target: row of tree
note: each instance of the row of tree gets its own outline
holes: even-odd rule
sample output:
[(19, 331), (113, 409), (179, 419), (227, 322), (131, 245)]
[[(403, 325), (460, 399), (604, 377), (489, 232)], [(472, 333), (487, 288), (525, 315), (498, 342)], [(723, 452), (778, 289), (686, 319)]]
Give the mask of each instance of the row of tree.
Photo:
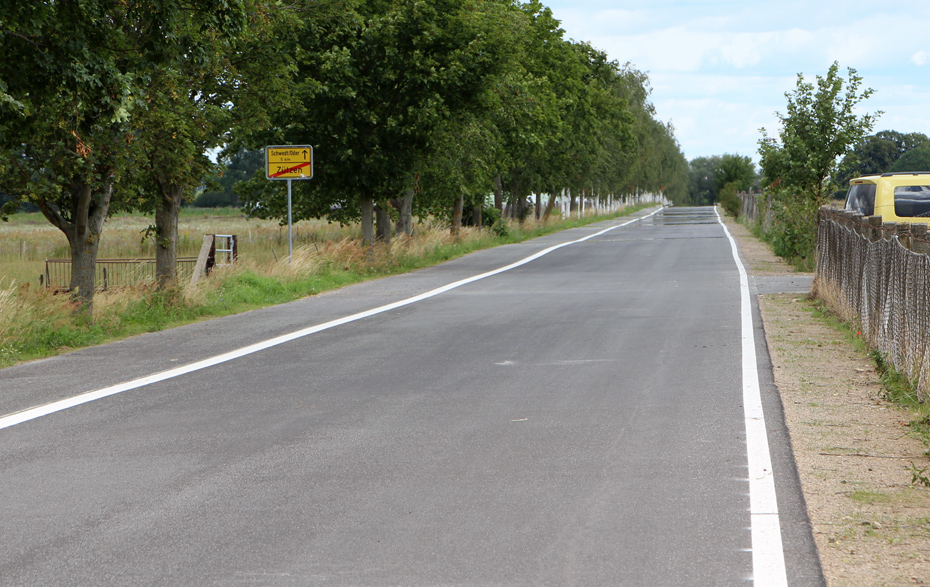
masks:
[(757, 175), (755, 166), (750, 157), (733, 154), (725, 154), (720, 156), (698, 157), (689, 162), (689, 176), (688, 203), (695, 205), (710, 205), (727, 200), (731, 195), (736, 198), (736, 193), (748, 190), (757, 183)]
[[(528, 212), (527, 197), (535, 197), (535, 214), (547, 213), (563, 190), (588, 197), (619, 197), (640, 192), (666, 192), (670, 198), (685, 195), (687, 166), (669, 126), (655, 120), (646, 76), (628, 65), (621, 66), (587, 44), (566, 40), (551, 12), (537, 1), (521, 3), (504, 0), (433, 0), (429, 2), (360, 2), (337, 18), (313, 19), (292, 30), (294, 108), (274, 113), (270, 128), (236, 136), (239, 145), (302, 144), (311, 136), (316, 160), (315, 180), (294, 185), (296, 218), (327, 216), (336, 221), (361, 220), (363, 243), (390, 238), (392, 229), (410, 233), (412, 215), (449, 215), (455, 231), (465, 211), (479, 224), (486, 197), (493, 192), (495, 206), (519, 218)], [(240, 191), (245, 205), (259, 215), (281, 218), (284, 202), (281, 184), (256, 180)]]
[[(640, 192), (663, 192), (672, 200), (687, 200), (687, 165), (669, 126), (655, 119), (646, 74), (613, 61), (587, 44), (567, 40), (550, 11), (537, 1), (495, 0), (298, 0), (288, 3), (266, 0), (57, 0), (53, 2), (6, 2), (0, 9), (0, 192), (11, 195), (5, 213), (24, 201), (33, 202), (68, 239), (72, 257), (72, 294), (90, 311), (96, 256), (106, 217), (117, 209), (152, 212), (158, 284), (164, 288), (176, 283), (177, 220), (181, 204), (207, 181), (215, 190), (218, 169), (206, 154), (223, 147), (226, 159), (272, 144), (312, 144), (315, 149), (315, 178), (295, 185), (295, 218), (324, 217), (343, 222), (361, 219), (364, 243), (374, 242), (374, 217), (380, 238), (390, 238), (392, 219), (400, 231), (409, 232), (413, 214), (448, 214), (456, 227), (467, 203), (479, 221), (486, 194), (494, 193), (499, 209), (508, 199), (514, 215), (526, 214), (526, 197), (536, 193), (536, 212), (551, 209), (555, 196), (569, 190), (573, 196), (619, 197)], [(260, 216), (283, 218), (282, 183), (255, 178), (239, 190), (246, 209)]]

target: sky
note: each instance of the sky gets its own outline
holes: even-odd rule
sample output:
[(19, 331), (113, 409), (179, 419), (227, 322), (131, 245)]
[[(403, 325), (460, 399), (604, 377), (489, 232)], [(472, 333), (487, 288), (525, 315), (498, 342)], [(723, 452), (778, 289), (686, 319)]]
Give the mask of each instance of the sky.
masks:
[(847, 68), (854, 68), (863, 79), (862, 85), (876, 92), (857, 109), (860, 114), (883, 111), (873, 131), (922, 132), (930, 137), (930, 1), (740, 0), (541, 0), (561, 23), (567, 38), (587, 42), (621, 64), (628, 63), (649, 75), (657, 118), (672, 124), (686, 159), (730, 153), (749, 156), (758, 163), (757, 143), (764, 127), (774, 137), (780, 128), (776, 113), (786, 113), (785, 93), (795, 90), (798, 73), (811, 83), (837, 61), (843, 78), (848, 78)]

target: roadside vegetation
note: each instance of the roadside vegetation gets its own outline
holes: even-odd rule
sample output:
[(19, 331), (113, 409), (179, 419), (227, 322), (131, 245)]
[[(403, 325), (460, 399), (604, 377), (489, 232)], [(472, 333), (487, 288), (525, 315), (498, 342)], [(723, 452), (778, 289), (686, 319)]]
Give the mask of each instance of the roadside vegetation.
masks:
[[(907, 377), (894, 369), (888, 362), (885, 356), (878, 351), (873, 350), (868, 354), (876, 362), (876, 370), (881, 378), (884, 391), (883, 396), (886, 400), (901, 406), (910, 411), (913, 417), (909, 424), (911, 434), (922, 441), (928, 449), (924, 454), (930, 457), (930, 404), (921, 401), (913, 384)], [(923, 484), (930, 488), (930, 481), (920, 481)]]
[(909, 425), (911, 434), (922, 442), (928, 449), (926, 454), (930, 457), (930, 404), (921, 401), (914, 386), (907, 377), (897, 371), (889, 363), (881, 352), (869, 349), (856, 326), (845, 321), (829, 308), (826, 302), (817, 298), (812, 298), (805, 303), (813, 318), (841, 335), (845, 342), (859, 354), (867, 354), (875, 363), (875, 369), (880, 378), (883, 390), (881, 395), (884, 399), (909, 411), (912, 419)]
[(824, 76), (817, 75), (815, 83), (806, 82), (803, 75), (798, 75), (795, 91), (786, 93), (787, 106), (786, 115), (778, 114), (782, 126), (776, 136), (770, 136), (764, 128), (759, 143), (760, 163), (764, 185), (763, 208), (771, 210), (772, 222), (761, 227), (761, 237), (771, 244), (775, 253), (802, 268), (812, 270), (815, 256), (818, 210), (827, 203), (837, 189), (837, 171), (840, 159), (851, 153), (856, 145), (871, 131), (880, 112), (858, 115), (859, 105), (874, 92), (870, 89), (860, 89), (863, 80), (851, 67), (845, 80), (839, 73), (839, 66), (835, 62)]
[(268, 145), (309, 145), (315, 150), (312, 178), (293, 182), (294, 220), (321, 219), (360, 226), (359, 250), (411, 236), (415, 218), (441, 218), (452, 236), (471, 226), (503, 226), (497, 219), (539, 220), (553, 216), (557, 197), (570, 200), (574, 211), (584, 202), (620, 202), (647, 192), (684, 202), (688, 168), (670, 125), (655, 118), (648, 76), (631, 64), (613, 61), (589, 44), (566, 39), (551, 11), (537, 0), (322, 0), (84, 0), (80, 2), (5, 2), (0, 10), (0, 217), (35, 209), (65, 237), (70, 260), (73, 310), (93, 316), (95, 262), (110, 236), (110, 219), (122, 213), (147, 215), (158, 290), (177, 289), (177, 254), (185, 246), (177, 229), (184, 203), (197, 199), (206, 206), (235, 199), (249, 217), (280, 221), (287, 217), (285, 182), (265, 179), (262, 151)]
[[(217, 266), (208, 278), (191, 287), (157, 288), (152, 284), (97, 293), (93, 318), (82, 312), (72, 312), (75, 303), (68, 295), (56, 295), (40, 286), (37, 278), (43, 267), (43, 253), (60, 251), (65, 247), (56, 231), (30, 215), (14, 219), (12, 223), (0, 228), (1, 242), (15, 244), (0, 251), (0, 359), (0, 369), (20, 362), (209, 318), (227, 315), (285, 302), (370, 279), (406, 272), (445, 261), (480, 249), (512, 243), (601, 220), (633, 213), (644, 206), (630, 206), (615, 215), (565, 219), (555, 216), (543, 220), (504, 221), (494, 229), (465, 227), (454, 237), (443, 220), (426, 220), (418, 225), (412, 236), (393, 239), (391, 243), (362, 248), (356, 226), (331, 225), (323, 221), (306, 221), (296, 224), (293, 262), (287, 262), (287, 233), (276, 221), (246, 220), (235, 210), (188, 210), (182, 215), (179, 241), (185, 253), (196, 254), (203, 231), (227, 231), (241, 235), (239, 262), (233, 265)], [(124, 215), (111, 219), (115, 226), (108, 229), (108, 235), (121, 234), (122, 238), (110, 238), (103, 250), (107, 256), (148, 254), (152, 244), (138, 238), (148, 220), (141, 216)]]
[(698, 157), (689, 162), (689, 180), (688, 203), (692, 205), (713, 205), (719, 202), (729, 215), (736, 217), (740, 208), (740, 201), (737, 194), (758, 185), (758, 178), (754, 164), (750, 157), (736, 154), (725, 154), (720, 156)]

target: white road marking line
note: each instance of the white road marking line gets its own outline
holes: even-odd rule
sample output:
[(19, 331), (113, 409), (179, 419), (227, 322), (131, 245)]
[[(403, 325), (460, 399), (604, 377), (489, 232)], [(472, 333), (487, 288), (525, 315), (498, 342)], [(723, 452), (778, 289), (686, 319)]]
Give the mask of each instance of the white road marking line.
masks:
[(621, 224), (615, 225), (579, 239), (552, 246), (523, 259), (495, 270), (460, 280), (406, 299), (280, 336), (173, 369), (105, 388), (80, 394), (76, 396), (0, 417), (0, 429), (7, 428), (60, 411), (148, 385), (177, 377), (223, 363), (326, 330), (421, 301), (460, 287), (519, 267), (561, 248), (586, 241), (616, 229), (624, 227), (652, 216), (661, 211), (663, 207), (645, 216), (636, 218)]
[(737, 245), (715, 207), (718, 220), (730, 242), (732, 254), (740, 274), (743, 399), (746, 433), (750, 496), (751, 537), (754, 585), (768, 587), (787, 587), (787, 578), (774, 479), (761, 398), (755, 347), (751, 301), (747, 273), (740, 259)]

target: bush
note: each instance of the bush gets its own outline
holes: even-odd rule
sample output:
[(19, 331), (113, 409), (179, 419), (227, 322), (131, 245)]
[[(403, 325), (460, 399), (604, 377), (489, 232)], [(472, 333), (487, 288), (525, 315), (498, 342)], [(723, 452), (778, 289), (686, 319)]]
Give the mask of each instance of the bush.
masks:
[(815, 260), (817, 233), (817, 220), (819, 208), (816, 201), (810, 198), (805, 199), (784, 191), (771, 190), (766, 195), (766, 201), (770, 203), (773, 216), (772, 224), (764, 231), (763, 238), (771, 244), (774, 253), (792, 263), (798, 270), (811, 270)]
[(737, 193), (737, 184), (732, 182), (726, 184), (718, 193), (718, 201), (727, 213), (735, 218), (738, 216), (741, 206), (741, 201)]

